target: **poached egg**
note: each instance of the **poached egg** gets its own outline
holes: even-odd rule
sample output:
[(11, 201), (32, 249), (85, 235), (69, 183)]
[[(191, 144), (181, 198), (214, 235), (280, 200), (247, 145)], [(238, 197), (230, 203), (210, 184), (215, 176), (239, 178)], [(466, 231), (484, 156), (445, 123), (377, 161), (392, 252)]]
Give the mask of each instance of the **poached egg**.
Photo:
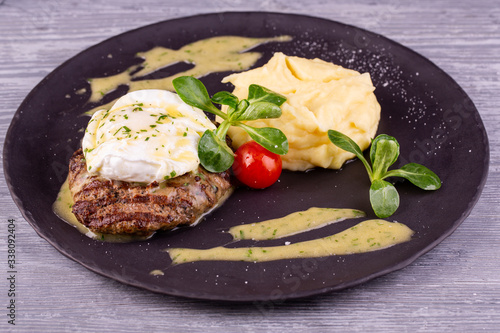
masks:
[(113, 180), (144, 183), (159, 182), (196, 170), (199, 164), (197, 148), (200, 137), (207, 130), (215, 130), (215, 126), (202, 111), (183, 102), (177, 94), (164, 90), (148, 89), (131, 92), (118, 99), (110, 110), (101, 110), (94, 113), (86, 129), (82, 143), (82, 147), (86, 160), (88, 172), (92, 175), (97, 175)]

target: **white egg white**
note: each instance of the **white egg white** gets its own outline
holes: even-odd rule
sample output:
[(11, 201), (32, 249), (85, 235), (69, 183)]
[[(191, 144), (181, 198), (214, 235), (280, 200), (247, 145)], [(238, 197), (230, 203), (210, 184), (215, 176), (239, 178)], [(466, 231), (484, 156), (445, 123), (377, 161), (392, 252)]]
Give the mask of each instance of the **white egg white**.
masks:
[(117, 100), (110, 110), (101, 110), (94, 113), (86, 129), (82, 144), (89, 174), (98, 175), (113, 180), (132, 182), (150, 183), (154, 181), (160, 182), (196, 170), (199, 164), (197, 148), (200, 137), (207, 129), (214, 130), (215, 126), (201, 110), (192, 107), (183, 102), (177, 94), (163, 90), (150, 89), (131, 92)]

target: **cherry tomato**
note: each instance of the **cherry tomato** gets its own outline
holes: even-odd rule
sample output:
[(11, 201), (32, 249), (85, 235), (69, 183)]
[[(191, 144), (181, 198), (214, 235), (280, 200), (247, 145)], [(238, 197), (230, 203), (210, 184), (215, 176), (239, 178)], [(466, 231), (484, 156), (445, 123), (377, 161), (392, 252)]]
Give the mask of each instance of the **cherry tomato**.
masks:
[(249, 141), (241, 146), (236, 150), (234, 162), (232, 167), (234, 175), (244, 184), (252, 188), (259, 189), (269, 187), (277, 181), (282, 171), (282, 161), (280, 155), (271, 152), (254, 141)]

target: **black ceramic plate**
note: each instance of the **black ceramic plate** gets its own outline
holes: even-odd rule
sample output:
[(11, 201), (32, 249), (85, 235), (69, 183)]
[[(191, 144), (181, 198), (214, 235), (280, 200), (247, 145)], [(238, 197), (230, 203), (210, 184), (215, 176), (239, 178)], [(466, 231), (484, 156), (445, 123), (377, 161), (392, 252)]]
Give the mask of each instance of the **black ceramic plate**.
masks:
[[(304, 16), (272, 13), (218, 13), (171, 20), (148, 26), (111, 38), (75, 56), (48, 75), (26, 98), (15, 115), (5, 140), (4, 159), (5, 174), (13, 197), (26, 219), (40, 235), (62, 253), (93, 271), (121, 282), (161, 293), (203, 299), (245, 301), (265, 301), (302, 297), (354, 286), (407, 265), (447, 237), (468, 215), (478, 199), (487, 175), (489, 150), (486, 133), (477, 110), (462, 89), (445, 73), (428, 60), (405, 47), (374, 33), (332, 21)], [(219, 209), (196, 227), (158, 235), (149, 241), (123, 244), (104, 243), (89, 239), (53, 215), (51, 206), (64, 179), (70, 154), (78, 148), (88, 117), (82, 116), (88, 96), (74, 93), (86, 85), (85, 79), (118, 73), (137, 61), (135, 54), (157, 45), (175, 49), (194, 41), (218, 35), (237, 35), (251, 37), (265, 37), (285, 34), (293, 36), (292, 42), (266, 44), (255, 48), (264, 54), (256, 66), (265, 64), (275, 51), (308, 58), (316, 57), (371, 74), (382, 110), (379, 132), (395, 136), (402, 145), (400, 163), (411, 161), (424, 164), (441, 176), (444, 185), (436, 192), (425, 192), (403, 182), (396, 184), (402, 199), (400, 208), (390, 219), (405, 223), (416, 232), (410, 242), (372, 253), (301, 260), (285, 260), (263, 263), (221, 262), (197, 262), (171, 267), (168, 255), (161, 251), (168, 247), (208, 248), (231, 242), (229, 235), (221, 232), (230, 226), (278, 217), (314, 206), (323, 207), (356, 208), (369, 212), (368, 218), (373, 218), (368, 199), (368, 178), (361, 162), (348, 163), (341, 171), (315, 170), (305, 173), (284, 172), (279, 182), (264, 191), (240, 189)], [(310, 232), (265, 244), (273, 245), (325, 236), (349, 227), (361, 220), (350, 220)], [(225, 88), (219, 81), (229, 73), (216, 73), (203, 78), (211, 94)], [(164, 276), (149, 275), (153, 269), (163, 270)]]

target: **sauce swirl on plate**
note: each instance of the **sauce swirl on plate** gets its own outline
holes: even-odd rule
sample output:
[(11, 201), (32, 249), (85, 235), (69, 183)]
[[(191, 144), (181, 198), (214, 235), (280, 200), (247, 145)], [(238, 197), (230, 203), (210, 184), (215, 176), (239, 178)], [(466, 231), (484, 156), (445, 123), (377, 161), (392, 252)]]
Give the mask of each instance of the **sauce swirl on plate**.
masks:
[[(252, 67), (263, 54), (256, 52), (244, 52), (261, 44), (272, 42), (287, 42), (293, 39), (289, 36), (279, 36), (271, 38), (251, 38), (235, 36), (220, 36), (200, 40), (184, 46), (177, 50), (161, 47), (156, 47), (145, 52), (139, 52), (136, 56), (145, 60), (141, 63), (130, 67), (118, 74), (111, 76), (87, 79), (90, 85), (90, 94), (89, 103), (101, 103), (104, 96), (122, 85), (128, 85), (129, 92), (145, 89), (158, 89), (174, 91), (172, 80), (180, 76), (188, 76), (201, 77), (215, 72), (244, 71)], [(155, 79), (148, 78), (149, 74), (161, 69), (182, 62), (193, 64), (192, 68), (163, 78)], [(89, 115), (100, 109), (109, 109), (115, 101), (111, 102), (88, 111)]]
[[(283, 259), (304, 258), (320, 257), (336, 255), (344, 255), (369, 252), (386, 248), (410, 240), (414, 232), (404, 224), (377, 219), (364, 221), (350, 228), (336, 234), (322, 238), (291, 244), (287, 241), (284, 246), (261, 247), (244, 247), (236, 248), (218, 247), (206, 249), (173, 248), (164, 250), (170, 255), (173, 264), (178, 264), (196, 261), (237, 261), (258, 262), (271, 261)], [(280, 219), (280, 224), (286, 224), (287, 219), (293, 220), (299, 213), (307, 219), (317, 214), (317, 208), (302, 212), (296, 213)], [(302, 231), (310, 230), (307, 225), (302, 224)], [(352, 210), (352, 217), (359, 212)], [(341, 215), (346, 212), (340, 209)], [(297, 227), (294, 233), (299, 232)]]

